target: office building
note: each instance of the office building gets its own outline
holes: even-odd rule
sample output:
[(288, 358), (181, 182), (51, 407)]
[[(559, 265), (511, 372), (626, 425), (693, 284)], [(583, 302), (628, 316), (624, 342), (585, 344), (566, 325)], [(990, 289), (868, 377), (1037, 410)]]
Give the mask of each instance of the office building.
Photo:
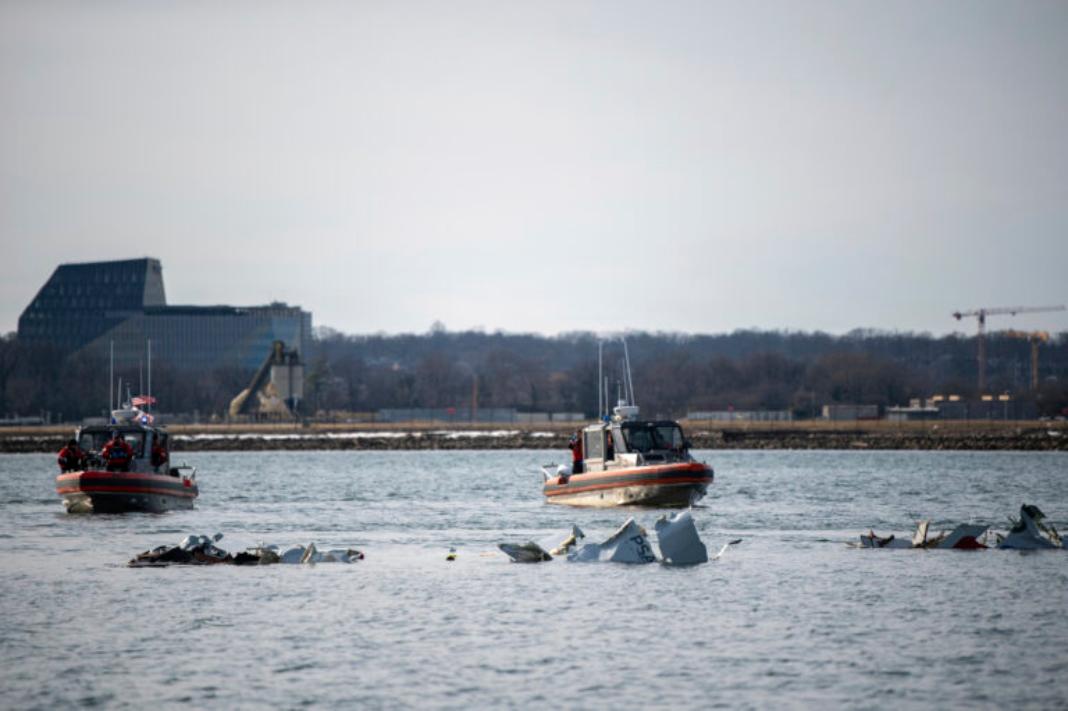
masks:
[(68, 353), (86, 352), (108, 357), (113, 345), (117, 369), (135, 367), (145, 362), (150, 342), (153, 361), (181, 370), (233, 367), (256, 369), (277, 340), (306, 355), (311, 343), (312, 315), (298, 307), (280, 303), (248, 307), (167, 305), (160, 261), (153, 258), (127, 260), (59, 265), (20, 317), (18, 335), (20, 341), (53, 345)]

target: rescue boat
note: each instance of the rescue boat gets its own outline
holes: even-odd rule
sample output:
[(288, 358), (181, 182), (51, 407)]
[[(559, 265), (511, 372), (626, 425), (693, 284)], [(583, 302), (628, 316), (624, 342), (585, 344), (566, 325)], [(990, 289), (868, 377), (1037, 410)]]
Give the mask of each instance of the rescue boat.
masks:
[[(167, 458), (153, 462), (153, 450), (168, 452), (168, 435), (163, 427), (153, 425), (151, 416), (135, 409), (113, 411), (113, 424), (85, 426), (76, 430), (75, 437), (80, 449), (86, 453), (85, 469), (58, 474), (56, 481), (56, 489), (69, 513), (117, 513), (133, 511), (159, 513), (176, 509), (191, 509), (198, 494), (195, 466), (172, 466)], [(122, 434), (134, 452), (128, 464), (121, 470), (110, 470), (101, 453), (105, 444), (116, 434)]]
[(547, 502), (589, 507), (640, 506), (673, 508), (690, 506), (703, 497), (715, 476), (709, 464), (697, 461), (689, 454), (690, 446), (678, 422), (666, 420), (640, 420), (637, 405), (622, 405), (614, 408), (612, 418), (581, 429), (581, 471), (575, 472), (572, 467), (548, 465), (542, 468), (544, 478), (543, 491)]

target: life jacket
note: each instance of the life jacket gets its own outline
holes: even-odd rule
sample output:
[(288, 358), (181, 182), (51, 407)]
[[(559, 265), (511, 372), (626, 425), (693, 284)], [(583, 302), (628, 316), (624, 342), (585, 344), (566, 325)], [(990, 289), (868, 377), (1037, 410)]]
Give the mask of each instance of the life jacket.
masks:
[(58, 462), (61, 469), (68, 470), (75, 469), (80, 465), (82, 458), (82, 454), (78, 448), (72, 449), (66, 446), (58, 453)]
[(105, 445), (103, 454), (109, 463), (127, 463), (132, 457), (133, 452), (131, 446), (127, 443), (114, 440)]
[(569, 447), (572, 451), (573, 459), (574, 462), (579, 462), (583, 460), (582, 444), (581, 439), (575, 438), (569, 443)]

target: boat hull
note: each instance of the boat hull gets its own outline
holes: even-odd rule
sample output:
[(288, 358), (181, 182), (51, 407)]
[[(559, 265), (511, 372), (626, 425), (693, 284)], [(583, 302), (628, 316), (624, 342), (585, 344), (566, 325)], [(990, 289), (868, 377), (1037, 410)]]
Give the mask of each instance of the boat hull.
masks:
[(160, 513), (172, 510), (193, 509), (193, 503), (199, 492), (195, 479), (152, 473), (132, 472), (83, 471), (63, 474), (57, 476), (57, 491), (63, 498), (64, 505), (69, 513), (108, 513), (141, 512)]
[(555, 478), (547, 482), (543, 488), (547, 502), (584, 507), (638, 506), (667, 508), (688, 507), (703, 497), (713, 480), (713, 470), (705, 464), (694, 462), (618, 469)]

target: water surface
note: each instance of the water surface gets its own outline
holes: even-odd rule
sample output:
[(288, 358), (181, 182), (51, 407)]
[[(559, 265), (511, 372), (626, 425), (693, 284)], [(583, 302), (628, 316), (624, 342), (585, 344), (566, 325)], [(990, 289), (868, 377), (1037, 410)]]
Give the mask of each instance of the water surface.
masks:
[[(1004, 526), (1023, 501), (1039, 504), (1058, 528), (1068, 531), (1068, 455), (1061, 453), (817, 452), (701, 452), (718, 473), (710, 495), (693, 514), (710, 549), (738, 536), (744, 539), (717, 562), (692, 568), (552, 563), (528, 566), (512, 564), (494, 548), (498, 542), (560, 537), (576, 522), (594, 539), (609, 535), (631, 512), (649, 529), (661, 511), (578, 510), (543, 504), (537, 466), (560, 452), (317, 452), (191, 453), (180, 457), (200, 468), (201, 495), (196, 510), (162, 515), (68, 516), (54, 494), (54, 456), (0, 455), (0, 697), (10, 709), (99, 704), (106, 707), (533, 707), (552, 705), (570, 708), (831, 706), (856, 708), (1063, 707), (1068, 701), (1068, 553), (859, 551), (844, 546), (864, 530), (910, 535), (918, 517), (932, 518), (934, 530), (967, 520)], [(195, 533), (224, 532), (223, 546), (232, 552), (260, 542), (362, 548), (368, 557), (356, 565), (129, 569), (123, 566), (135, 553)], [(444, 561), (450, 545), (460, 550), (456, 563)]]

